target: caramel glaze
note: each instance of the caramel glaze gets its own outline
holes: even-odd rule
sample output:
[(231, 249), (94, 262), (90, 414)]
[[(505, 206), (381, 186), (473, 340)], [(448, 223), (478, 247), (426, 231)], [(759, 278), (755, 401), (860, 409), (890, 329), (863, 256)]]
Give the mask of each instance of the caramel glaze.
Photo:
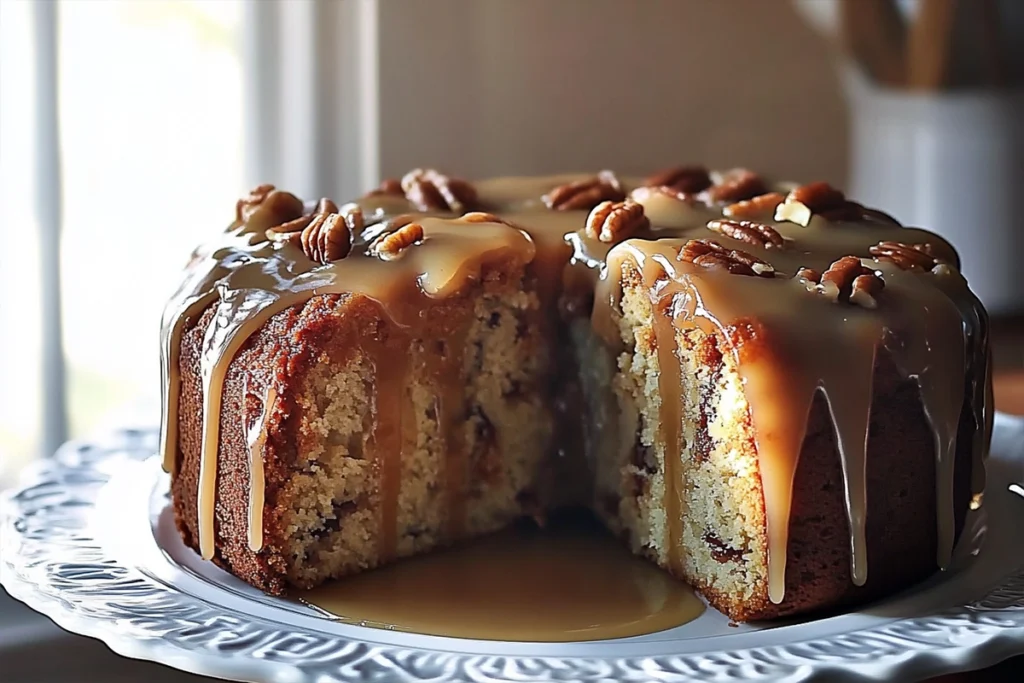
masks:
[[(938, 565), (948, 564), (954, 537), (952, 494), (953, 453), (962, 409), (974, 423), (975, 492), (983, 487), (982, 461), (992, 425), (985, 313), (954, 267), (939, 273), (905, 271), (889, 263), (870, 260), (868, 247), (884, 240), (931, 244), (937, 256), (956, 265), (955, 251), (934, 234), (879, 219), (835, 223), (815, 215), (807, 226), (763, 219), (784, 237), (783, 248), (761, 249), (708, 230), (707, 221), (722, 217), (722, 207), (641, 187), (632, 193), (652, 223), (647, 231), (613, 247), (590, 238), (582, 231), (588, 211), (550, 211), (541, 196), (560, 185), (591, 176), (573, 175), (495, 179), (475, 183), (481, 209), (496, 214), (504, 223), (465, 223), (452, 214), (417, 214), (426, 237), (396, 260), (380, 260), (368, 246), (391, 225), (387, 219), (414, 209), (402, 196), (377, 194), (359, 200), (368, 227), (356, 237), (350, 257), (325, 265), (314, 263), (297, 247), (265, 238), (271, 217), (261, 207), (192, 257), (185, 281), (166, 308), (162, 324), (163, 448), (165, 468), (174, 474), (177, 449), (178, 356), (184, 324), (212, 305), (218, 308), (204, 339), (201, 368), (204, 396), (203, 440), (199, 492), (200, 551), (205, 559), (214, 555), (214, 503), (221, 388), (228, 365), (249, 336), (274, 314), (318, 294), (352, 292), (370, 296), (410, 341), (423, 323), (419, 313), (428, 302), (462, 292), (489, 262), (514, 259), (525, 265), (541, 300), (539, 323), (557, 337), (559, 315), (587, 315), (613, 353), (622, 346), (616, 326), (624, 271), (639, 272), (654, 308), (662, 397), (660, 423), (666, 450), (669, 565), (680, 567), (681, 511), (679, 474), (681, 413), (677, 332), (694, 327), (728, 340), (743, 379), (760, 462), (768, 533), (768, 596), (776, 603), (783, 599), (789, 512), (795, 471), (811, 403), (819, 390), (828, 402), (843, 467), (854, 584), (864, 584), (868, 571), (865, 543), (865, 457), (876, 351), (885, 348), (905, 376), (917, 382), (936, 445)], [(407, 362), (370, 345), (362, 349), (374, 367), (373, 405), (367, 443), (379, 466), (380, 537), (383, 557), (393, 556), (403, 422), (406, 411), (403, 388)], [(464, 522), (464, 451), (457, 430), (458, 353), (426, 370), (438, 384), (441, 431), (447, 443), (448, 536), (457, 538)], [(830, 301), (793, 276), (802, 266), (824, 271), (832, 261), (851, 253), (882, 275), (886, 285), (875, 310)], [(745, 250), (773, 264), (774, 278), (748, 277), (706, 270), (676, 259), (681, 244), (692, 238), (715, 239), (727, 247)], [(262, 418), (249, 430), (251, 454), (250, 548), (262, 547), (262, 445), (266, 438)], [(757, 335), (759, 354), (745, 353), (743, 328)], [(560, 447), (583, 443), (577, 432), (560, 436)], [(624, 191), (636, 189), (640, 182), (622, 177)], [(263, 403), (269, 415), (274, 395)]]

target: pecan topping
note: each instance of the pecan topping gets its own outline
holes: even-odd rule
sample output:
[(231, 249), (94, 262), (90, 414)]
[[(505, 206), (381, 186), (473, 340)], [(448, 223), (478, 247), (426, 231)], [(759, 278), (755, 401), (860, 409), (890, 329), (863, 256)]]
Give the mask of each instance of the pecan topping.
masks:
[(327, 264), (344, 258), (350, 253), (354, 236), (359, 234), (364, 229), (364, 218), (361, 208), (355, 204), (348, 204), (339, 209), (331, 199), (322, 198), (312, 213), (267, 230), (267, 237), (274, 241), (287, 241), (301, 248), (309, 259), (318, 263)]
[(814, 277), (817, 273), (809, 269), (802, 269), (796, 274), (812, 285), (811, 290), (818, 292), (834, 302), (845, 302), (871, 309), (877, 308), (877, 296), (884, 288), (884, 281), (877, 272), (864, 266), (859, 258), (852, 256), (846, 256), (834, 261), (819, 278)]
[(645, 215), (643, 205), (627, 200), (622, 202), (604, 201), (597, 205), (588, 216), (585, 226), (585, 234), (592, 239), (596, 239), (604, 243), (613, 244), (650, 227), (650, 222)]
[(275, 189), (275, 185), (267, 184), (262, 184), (251, 190), (247, 196), (239, 199), (236, 205), (236, 220), (241, 223), (245, 223), (259, 209), (267, 211), (270, 225), (280, 224), (302, 215), (303, 211), (303, 202), (293, 194)]
[(661, 194), (692, 206), (699, 202), (699, 194), (697, 195), (681, 191), (669, 186), (641, 186), (634, 189), (630, 194), (629, 199), (638, 202), (642, 202), (650, 198), (655, 194)]
[(847, 199), (843, 193), (825, 182), (818, 182), (794, 188), (777, 208), (775, 214), (775, 221), (788, 221), (807, 227), (813, 215), (817, 214), (830, 221), (853, 221), (862, 218), (864, 214), (864, 207)]
[(271, 184), (262, 184), (249, 191), (247, 196), (239, 199), (236, 204), (236, 219), (240, 222), (244, 222), (250, 213), (266, 200), (270, 193), (275, 190), (275, 186)]
[(338, 213), (340, 210), (335, 202), (327, 198), (321, 198), (317, 203), (312, 212), (303, 214), (291, 220), (276, 225), (267, 230), (267, 238), (278, 241), (289, 240), (291, 233), (300, 232), (310, 225), (316, 216), (321, 214)]
[(461, 213), (473, 207), (477, 201), (476, 189), (467, 181), (449, 177), (433, 169), (413, 169), (401, 179), (400, 185), (407, 199), (420, 211), (447, 211)]
[(772, 278), (775, 272), (772, 265), (746, 252), (739, 250), (731, 250), (712, 240), (699, 239), (686, 242), (680, 251), (678, 258), (683, 261), (712, 270), (724, 270), (733, 274)]
[(785, 246), (783, 237), (772, 227), (764, 224), (745, 220), (738, 221), (734, 220), (719, 219), (707, 222), (707, 227), (714, 232), (718, 232), (736, 240), (765, 249), (781, 248)]
[(404, 193), (400, 179), (390, 178), (382, 181), (378, 187), (368, 193), (367, 196), (391, 195), (402, 196)]
[(424, 239), (424, 231), (422, 225), (417, 222), (410, 222), (403, 225), (398, 229), (384, 235), (375, 243), (373, 250), (382, 260), (391, 260), (400, 257), (409, 247)]
[(625, 193), (620, 182), (614, 174), (609, 171), (603, 171), (594, 177), (577, 181), (558, 186), (542, 197), (542, 201), (550, 208), (556, 210), (590, 210), (603, 201), (621, 201), (625, 199)]
[(809, 281), (814, 284), (820, 283), (821, 277), (821, 273), (816, 270), (810, 268), (802, 267), (796, 272), (796, 277)]
[(703, 166), (679, 166), (663, 170), (648, 177), (644, 182), (643, 186), (659, 187), (664, 186), (680, 192), (689, 194), (701, 192), (711, 186), (712, 181), (708, 172)]
[(416, 216), (413, 214), (400, 214), (387, 221), (388, 226), (392, 232), (397, 230), (402, 227), (416, 221)]
[(878, 261), (886, 261), (894, 264), (903, 270), (924, 271), (931, 271), (938, 265), (943, 263), (940, 259), (936, 259), (931, 244), (916, 244), (912, 245), (894, 241), (881, 241), (876, 245), (871, 246), (868, 251)]
[(344, 258), (350, 253), (352, 242), (352, 232), (348, 223), (346, 215), (335, 213), (325, 213), (316, 215), (309, 225), (301, 232), (301, 241), (303, 250), (312, 261), (325, 264)]
[(752, 198), (759, 195), (767, 193), (768, 189), (764, 181), (758, 174), (746, 169), (734, 169), (723, 174), (717, 183), (704, 191), (710, 203), (727, 203), (731, 204)]
[(786, 199), (781, 193), (773, 192), (759, 195), (747, 200), (743, 200), (726, 206), (723, 210), (723, 214), (727, 217), (745, 219), (758, 219), (771, 218), (774, 214), (776, 207)]
[(455, 220), (468, 223), (493, 223), (511, 225), (509, 222), (493, 214), (482, 212), (469, 212)]

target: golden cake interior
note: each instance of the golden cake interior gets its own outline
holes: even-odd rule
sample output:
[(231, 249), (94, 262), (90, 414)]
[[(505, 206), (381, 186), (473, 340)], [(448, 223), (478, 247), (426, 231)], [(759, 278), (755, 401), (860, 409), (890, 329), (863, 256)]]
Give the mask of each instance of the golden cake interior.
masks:
[[(297, 404), (301, 416), (297, 468), (277, 500), (289, 503), (283, 523), (288, 533), (289, 582), (303, 588), (396, 558), (428, 550), (456, 538), (479, 535), (502, 528), (521, 515), (521, 497), (533, 484), (545, 459), (551, 431), (551, 417), (533, 389), (547, 365), (536, 326), (530, 323), (538, 300), (522, 290), (520, 277), (487, 280), (461, 295), (425, 310), (436, 322), (426, 326), (427, 337), (409, 337), (406, 348), (395, 347), (394, 354), (409, 354), (397, 389), (385, 386), (367, 354), (329, 346), (300, 389)], [(375, 413), (384, 410), (402, 412), (400, 457), (391, 492), (380, 487), (378, 464), (368, 456)], [(384, 506), (394, 506), (393, 537), (376, 533)], [(384, 316), (376, 323), (387, 326)]]
[(736, 620), (768, 618), (862, 600), (897, 589), (946, 564), (969, 502), (984, 484), (980, 462), (990, 432), (990, 385), (985, 313), (958, 273), (955, 252), (942, 239), (851, 202), (830, 187), (774, 184), (746, 170), (714, 173), (687, 166), (644, 180), (602, 174), (498, 179), (473, 184), (421, 169), (341, 208), (326, 198), (313, 206), (267, 186), (238, 203), (236, 221), (221, 238), (195, 252), (184, 283), (166, 310), (163, 329), (164, 451), (180, 531), (188, 544), (249, 582), (271, 592), (302, 588), (503, 528), (514, 520), (565, 504), (586, 505), (635, 551), (695, 586), (717, 607)]

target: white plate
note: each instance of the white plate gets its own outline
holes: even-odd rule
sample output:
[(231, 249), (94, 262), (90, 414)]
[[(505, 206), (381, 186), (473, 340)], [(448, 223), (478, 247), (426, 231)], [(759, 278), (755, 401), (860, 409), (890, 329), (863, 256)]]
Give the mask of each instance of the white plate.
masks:
[(174, 529), (166, 497), (167, 479), (154, 456), (155, 431), (122, 431), (103, 442), (67, 444), (54, 458), (31, 469), (21, 489), (7, 495), (0, 506), (0, 581), (8, 592), (71, 631), (101, 639), (121, 655), (155, 661), (195, 673), (237, 680), (280, 683), (323, 683), (354, 680), (459, 681), (629, 681), (874, 680), (888, 676), (903, 680), (986, 666), (1024, 651), (1024, 548), (1018, 531), (1024, 520), (1024, 492), (1013, 485), (1024, 480), (1024, 421), (998, 414), (989, 472), (989, 488), (982, 514), (973, 515), (953, 569), (905, 593), (855, 612), (828, 618), (734, 628), (713, 609), (688, 625), (651, 635), (613, 640), (558, 644), (452, 639), (368, 628), (335, 622), (300, 604), (268, 597), (200, 559), (182, 545)]

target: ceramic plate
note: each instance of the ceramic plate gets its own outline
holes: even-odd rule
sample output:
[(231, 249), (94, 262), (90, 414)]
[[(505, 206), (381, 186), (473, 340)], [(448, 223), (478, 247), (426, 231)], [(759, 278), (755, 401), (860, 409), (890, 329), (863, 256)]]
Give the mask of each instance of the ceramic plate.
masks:
[(155, 456), (156, 431), (128, 430), (112, 434), (103, 441), (67, 444), (55, 457), (29, 470), (21, 488), (6, 495), (0, 507), (0, 580), (8, 592), (71, 631), (101, 639), (121, 655), (155, 661), (195, 673), (236, 680), (275, 683), (324, 683), (355, 680), (446, 681), (657, 681), (872, 680), (890, 676), (903, 680), (986, 666), (1024, 651), (1024, 547), (1018, 534), (1024, 518), (1024, 421), (998, 414), (984, 508), (971, 516), (953, 567), (912, 590), (852, 613), (820, 619), (735, 627), (713, 609), (685, 626), (649, 635), (622, 639), (561, 644), (454, 639), (375, 629), (333, 621), (299, 603), (268, 597), (200, 559), (179, 542), (166, 495), (168, 481)]

